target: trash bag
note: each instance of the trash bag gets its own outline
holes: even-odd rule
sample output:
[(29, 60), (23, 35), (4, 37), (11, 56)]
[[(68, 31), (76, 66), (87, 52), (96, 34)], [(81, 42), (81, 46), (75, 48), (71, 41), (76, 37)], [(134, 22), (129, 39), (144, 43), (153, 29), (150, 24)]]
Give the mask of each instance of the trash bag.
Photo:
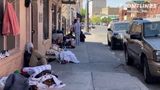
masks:
[(6, 81), (5, 85), (4, 90), (29, 90), (29, 83), (28, 79), (23, 76), (22, 75), (18, 73), (13, 73), (15, 74), (10, 74)]

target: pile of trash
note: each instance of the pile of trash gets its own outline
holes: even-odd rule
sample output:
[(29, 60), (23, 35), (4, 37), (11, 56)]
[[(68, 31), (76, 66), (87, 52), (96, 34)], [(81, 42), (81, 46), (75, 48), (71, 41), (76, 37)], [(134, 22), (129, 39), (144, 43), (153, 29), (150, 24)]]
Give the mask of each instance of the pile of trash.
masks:
[(65, 86), (66, 85), (59, 80), (57, 75), (53, 72), (51, 70), (51, 65), (43, 65), (41, 66), (31, 67), (27, 67), (23, 68), (23, 69), (20, 73), (16, 73), (10, 74), (10, 75), (6, 77), (2, 77), (0, 80), (0, 90), (45, 90), (57, 88), (61, 88)]

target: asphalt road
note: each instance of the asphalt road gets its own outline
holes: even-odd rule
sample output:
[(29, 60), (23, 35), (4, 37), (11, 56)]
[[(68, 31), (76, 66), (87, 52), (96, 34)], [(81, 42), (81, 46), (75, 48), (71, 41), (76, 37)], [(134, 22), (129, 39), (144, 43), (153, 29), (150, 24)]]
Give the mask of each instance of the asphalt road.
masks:
[(106, 26), (96, 26), (96, 28), (91, 30), (92, 33), (97, 33), (99, 36), (100, 37), (104, 39), (101, 39), (101, 43), (102, 41), (103, 43), (108, 49), (108, 51), (109, 49), (111, 53), (116, 56), (121, 63), (119, 67), (123, 68), (126, 72), (133, 76), (137, 77), (142, 83), (146, 85), (146, 87), (150, 88), (148, 89), (151, 90), (160, 90), (160, 82), (153, 84), (146, 84), (143, 79), (143, 75), (142, 72), (141, 72), (134, 66), (127, 66), (125, 63), (125, 59), (123, 50), (118, 49), (120, 50), (111, 50), (109, 46), (107, 44), (107, 39), (106, 35), (107, 31)]

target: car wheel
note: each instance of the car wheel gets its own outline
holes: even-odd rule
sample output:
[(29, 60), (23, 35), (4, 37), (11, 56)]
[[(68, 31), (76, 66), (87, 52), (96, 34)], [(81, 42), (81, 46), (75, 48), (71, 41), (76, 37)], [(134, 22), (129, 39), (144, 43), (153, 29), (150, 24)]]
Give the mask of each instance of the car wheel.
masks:
[(115, 50), (115, 46), (113, 41), (111, 41), (111, 49), (114, 50)]
[(109, 40), (109, 36), (107, 34), (107, 38), (108, 46), (111, 46), (111, 42)]
[(145, 82), (149, 84), (153, 83), (154, 80), (153, 79), (152, 75), (150, 73), (149, 68), (147, 62), (147, 58), (145, 57), (143, 57), (144, 62), (143, 69), (143, 73)]
[(108, 43), (108, 46), (111, 46), (111, 42), (108, 40), (107, 39)]
[(125, 60), (127, 65), (133, 65), (133, 59), (130, 57), (127, 49), (125, 49)]

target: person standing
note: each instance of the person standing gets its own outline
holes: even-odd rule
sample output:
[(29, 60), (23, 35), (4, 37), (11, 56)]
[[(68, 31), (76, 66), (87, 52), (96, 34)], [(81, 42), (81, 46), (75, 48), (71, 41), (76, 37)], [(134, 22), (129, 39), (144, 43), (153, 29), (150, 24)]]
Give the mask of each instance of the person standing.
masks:
[(80, 43), (80, 37), (81, 27), (79, 19), (75, 19), (74, 22), (74, 29), (76, 40), (76, 45), (79, 45)]

